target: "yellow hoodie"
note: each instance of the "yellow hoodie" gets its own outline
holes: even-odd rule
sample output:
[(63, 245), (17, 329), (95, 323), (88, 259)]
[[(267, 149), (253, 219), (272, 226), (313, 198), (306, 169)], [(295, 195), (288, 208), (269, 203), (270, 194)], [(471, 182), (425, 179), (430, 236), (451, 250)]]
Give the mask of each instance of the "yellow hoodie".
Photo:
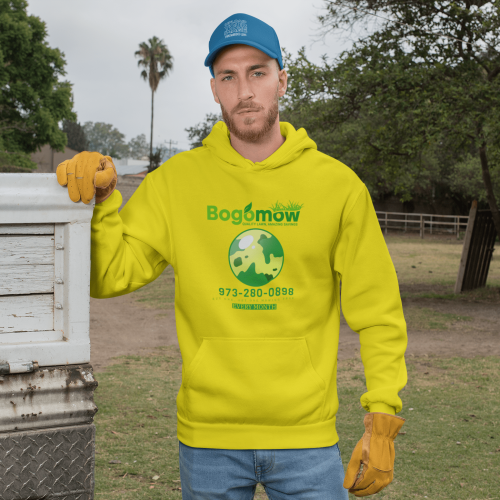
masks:
[(231, 146), (226, 125), (219, 121), (200, 148), (178, 154), (146, 177), (121, 212), (117, 213), (123, 199), (117, 189), (107, 200), (95, 206), (92, 224), (91, 297), (104, 298), (127, 294), (156, 279), (170, 263), (175, 270), (175, 308), (178, 338), (183, 361), (182, 384), (177, 397), (178, 440), (191, 447), (230, 449), (270, 449), (327, 447), (339, 441), (334, 422), (338, 404), (336, 382), (340, 305), (340, 284), (342, 280), (342, 309), (349, 326), (359, 334), (367, 388), (360, 401), (366, 411), (399, 412), (403, 406), (398, 394), (407, 382), (404, 354), (408, 340), (396, 274), (367, 189), (354, 172), (340, 162), (317, 151), (316, 145), (302, 129), (296, 131), (289, 123), (280, 123), (285, 143), (265, 161), (254, 163), (242, 157)]

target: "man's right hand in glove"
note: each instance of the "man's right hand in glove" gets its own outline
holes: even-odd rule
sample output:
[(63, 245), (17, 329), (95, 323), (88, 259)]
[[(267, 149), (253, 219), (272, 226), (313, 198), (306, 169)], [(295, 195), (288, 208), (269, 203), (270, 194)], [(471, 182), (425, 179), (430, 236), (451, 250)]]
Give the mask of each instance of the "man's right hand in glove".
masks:
[(81, 199), (83, 203), (89, 204), (93, 197), (96, 196), (96, 203), (100, 203), (109, 197), (115, 189), (117, 181), (117, 172), (110, 156), (104, 156), (96, 152), (88, 152), (84, 151), (74, 156), (71, 160), (67, 160), (58, 165), (56, 173), (58, 182), (62, 186), (68, 186), (69, 197), (73, 202), (77, 202)]

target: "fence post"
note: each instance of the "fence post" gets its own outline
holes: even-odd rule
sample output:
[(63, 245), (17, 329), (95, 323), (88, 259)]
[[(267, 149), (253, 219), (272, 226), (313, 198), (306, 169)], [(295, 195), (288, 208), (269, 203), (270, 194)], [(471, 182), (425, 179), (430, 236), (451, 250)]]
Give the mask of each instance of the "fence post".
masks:
[(407, 230), (407, 214), (405, 214), (405, 229), (404, 231), (406, 234)]
[(423, 215), (420, 215), (420, 238), (423, 239), (424, 237), (424, 222)]
[(471, 207), (467, 227), (465, 234), (459, 270), (456, 281), (454, 291), (455, 294), (461, 293), (463, 286), (468, 255), (471, 242), (474, 225), (477, 213), (477, 201), (473, 200)]
[(388, 224), (387, 217), (388, 213), (386, 211), (385, 213), (385, 235), (387, 235), (387, 230)]
[(430, 234), (432, 234), (432, 223), (433, 217), (431, 214), (430, 219)]

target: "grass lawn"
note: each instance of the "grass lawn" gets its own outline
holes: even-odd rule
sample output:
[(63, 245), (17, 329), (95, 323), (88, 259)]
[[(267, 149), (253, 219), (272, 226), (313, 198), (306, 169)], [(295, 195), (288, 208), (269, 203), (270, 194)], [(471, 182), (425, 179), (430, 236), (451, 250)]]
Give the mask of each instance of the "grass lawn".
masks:
[(181, 499), (178, 454), (178, 442), (176, 434), (176, 396), (180, 385), (182, 360), (178, 348), (171, 346), (159, 349), (151, 356), (124, 356), (120, 363), (111, 365), (102, 373), (96, 375), (99, 385), (95, 394), (95, 400), (99, 409), (95, 419), (96, 429), (96, 482), (95, 495), (97, 499)]
[[(457, 277), (463, 246), (463, 241), (445, 238), (439, 239), (422, 239), (414, 237), (394, 235), (387, 235), (385, 239), (400, 282), (410, 284), (422, 283), (438, 285), (450, 285), (452, 290)], [(500, 287), (500, 244), (496, 243), (487, 280), (487, 285)]]
[[(400, 394), (404, 407), (398, 415), (407, 420), (395, 442), (396, 456), (394, 481), (386, 490), (379, 493), (378, 498), (394, 499), (473, 500), (499, 498), (500, 443), (498, 405), (500, 382), (500, 357), (477, 358), (407, 358), (408, 384)], [(339, 444), (345, 467), (349, 461), (351, 450), (363, 432), (362, 418), (365, 412), (360, 407), (358, 400), (365, 387), (361, 361), (348, 360), (339, 364), (339, 396), (341, 405), (338, 415)]]
[[(397, 499), (470, 500), (500, 499), (500, 442), (498, 405), (500, 382), (500, 357), (452, 358), (418, 358), (409, 356), (407, 362), (409, 383), (401, 393), (404, 407), (399, 415), (407, 419), (395, 443), (396, 451), (395, 481), (376, 498)], [(96, 376), (99, 383), (95, 398), (99, 411), (96, 416), (96, 499), (181, 499), (175, 400), (181, 381), (182, 358), (176, 346), (158, 349), (153, 355), (125, 357)], [(420, 297), (475, 302), (498, 302), (500, 281), (500, 249), (494, 253), (486, 288), (456, 296), (452, 294), (462, 250), (461, 242), (388, 235), (386, 239), (399, 279), (403, 298)], [(359, 359), (339, 361), (338, 371), (340, 407), (337, 420), (343, 461), (346, 468), (352, 450), (364, 431), (363, 422), (364, 411), (359, 404), (359, 397), (366, 391), (362, 365)], [(404, 309), (409, 329), (447, 330), (461, 324), (474, 325), (474, 318), (469, 312), (451, 313), (433, 307), (432, 301), (426, 301), (425, 306), (412, 304)], [(174, 275), (170, 266), (157, 280), (133, 293), (142, 306), (168, 310), (174, 306)], [(267, 499), (260, 486), (255, 499)]]
[[(499, 498), (500, 443), (498, 405), (500, 382), (500, 359), (496, 357), (464, 359), (414, 358), (407, 359), (409, 383), (401, 393), (404, 408), (399, 415), (407, 419), (395, 442), (396, 452), (395, 481), (384, 491), (376, 498), (399, 499), (468, 500)], [(181, 381), (181, 357), (177, 347), (169, 346), (145, 357), (129, 356), (96, 375), (99, 383), (95, 398), (99, 411), (96, 416), (96, 499), (181, 499), (176, 430), (175, 398)], [(339, 444), (345, 468), (352, 450), (364, 431), (363, 422), (364, 410), (360, 407), (359, 398), (365, 390), (362, 364), (358, 359), (340, 361), (338, 370), (340, 407), (338, 415)], [(255, 498), (266, 498), (261, 492)]]
[(407, 325), (413, 329), (424, 330), (446, 330), (456, 325), (456, 323), (469, 322), (473, 321), (473, 317), (464, 315), (458, 315), (450, 313), (443, 313), (435, 310), (429, 307), (406, 307), (404, 310), (405, 318)]

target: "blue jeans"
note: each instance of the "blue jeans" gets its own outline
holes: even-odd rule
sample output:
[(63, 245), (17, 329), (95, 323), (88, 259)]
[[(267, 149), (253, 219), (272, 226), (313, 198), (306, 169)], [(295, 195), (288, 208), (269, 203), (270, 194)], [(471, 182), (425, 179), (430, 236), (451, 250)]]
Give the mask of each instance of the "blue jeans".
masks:
[(260, 450), (233, 450), (190, 447), (179, 441), (179, 451), (180, 473), (183, 500), (253, 500), (257, 482), (263, 485), (270, 500), (294, 499), (299, 500), (348, 500), (348, 491), (343, 487), (344, 473), (338, 445), (321, 448)]

